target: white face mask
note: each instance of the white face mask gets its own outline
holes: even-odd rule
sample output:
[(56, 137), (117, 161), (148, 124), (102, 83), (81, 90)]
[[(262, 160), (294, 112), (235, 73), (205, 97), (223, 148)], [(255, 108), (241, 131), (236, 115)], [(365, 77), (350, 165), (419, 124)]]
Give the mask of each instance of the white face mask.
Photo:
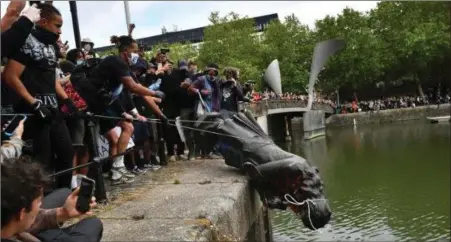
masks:
[(91, 49), (91, 45), (89, 44), (85, 44), (83, 48), (85, 49), (83, 50), (90, 51)]
[(130, 65), (133, 65), (137, 63), (139, 58), (139, 54), (135, 53), (131, 53), (131, 57), (130, 55), (129, 60)]

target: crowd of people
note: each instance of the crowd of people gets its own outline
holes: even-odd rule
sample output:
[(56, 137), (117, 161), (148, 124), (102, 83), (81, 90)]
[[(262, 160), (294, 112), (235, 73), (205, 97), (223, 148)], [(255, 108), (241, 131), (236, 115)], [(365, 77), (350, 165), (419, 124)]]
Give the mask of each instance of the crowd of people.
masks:
[[(446, 94), (434, 99), (432, 94), (420, 96), (410, 96), (406, 95), (397, 97), (386, 97), (374, 100), (356, 101), (345, 101), (337, 105), (337, 101), (314, 94), (313, 101), (314, 103), (325, 104), (329, 105), (335, 109), (336, 113), (347, 114), (345, 113), (367, 112), (403, 108), (412, 108), (434, 104), (450, 103), (451, 99), (448, 91)], [(251, 102), (270, 101), (276, 101), (280, 100), (289, 101), (303, 101), (307, 106), (308, 99), (308, 95), (298, 94), (291, 92), (287, 92), (280, 95), (275, 94), (273, 91), (266, 90), (262, 93), (255, 91), (249, 92), (248, 97)]]
[(343, 102), (342, 104), (338, 105), (334, 102), (332, 106), (336, 109), (336, 112), (341, 114), (361, 112), (370, 112), (390, 109), (409, 108), (413, 108), (421, 106), (427, 106), (432, 104), (436, 104), (449, 103), (451, 99), (448, 93), (443, 96), (441, 96), (435, 100), (433, 99), (432, 95), (416, 96), (387, 97), (375, 100)]
[[(75, 205), (80, 187), (80, 179), (91, 174), (89, 165), (75, 170), (97, 156), (96, 137), (103, 136), (109, 143), (109, 157), (103, 161), (102, 169), (113, 186), (135, 182), (134, 178), (149, 171), (155, 171), (173, 161), (201, 158), (217, 159), (221, 157), (215, 145), (203, 141), (202, 133), (192, 130), (193, 121), (200, 115), (207, 112), (219, 112), (223, 115), (229, 115), (239, 111), (239, 102), (250, 100), (244, 96), (251, 91), (248, 86), (242, 87), (239, 81), (239, 69), (227, 66), (221, 70), (215, 63), (208, 64), (205, 69), (199, 71), (194, 60), (170, 60), (170, 49), (160, 49), (152, 59), (145, 59), (144, 50), (132, 37), (134, 26), (130, 26), (128, 35), (110, 37), (117, 50), (117, 55), (100, 57), (93, 51), (94, 43), (88, 38), (82, 39), (81, 48), (70, 49), (61, 39), (62, 15), (50, 2), (33, 2), (27, 9), (25, 1), (11, 1), (1, 23), (2, 39), (1, 46), (2, 62), (2, 126), (8, 127), (11, 118), (24, 117), (11, 136), (2, 131), (2, 203), (2, 242), (17, 239), (24, 241), (100, 241), (102, 233), (102, 222), (96, 218), (86, 218), (67, 228), (59, 229), (65, 220), (87, 214), (77, 210)], [(127, 149), (131, 139), (135, 145), (132, 153)], [(183, 127), (182, 132), (176, 128), (176, 119)], [(48, 174), (59, 174), (49, 179)], [(94, 198), (90, 206), (95, 206), (96, 202)]]
[[(94, 217), (82, 219), (74, 225), (60, 229), (65, 220), (92, 213), (79, 211), (76, 206), (80, 190), (80, 180), (92, 173), (89, 166), (80, 167), (97, 157), (96, 137), (103, 136), (108, 142), (109, 157), (102, 160), (102, 170), (113, 186), (135, 182), (135, 177), (151, 171), (156, 171), (174, 161), (188, 161), (200, 158), (214, 159), (221, 158), (217, 145), (205, 142), (204, 133), (195, 131), (192, 122), (206, 112), (218, 112), (227, 117), (239, 111), (239, 102), (257, 102), (261, 100), (307, 100), (307, 96), (288, 93), (279, 96), (268, 90), (261, 94), (253, 90), (252, 81), (240, 86), (240, 70), (232, 67), (219, 68), (217, 64), (211, 63), (199, 71), (194, 60), (170, 60), (170, 49), (160, 49), (152, 59), (145, 59), (144, 48), (132, 38), (134, 25), (130, 26), (128, 35), (110, 37), (118, 54), (100, 57), (93, 51), (94, 44), (88, 37), (81, 40), (81, 48), (69, 49), (67, 42), (63, 43), (61, 36), (63, 19), (60, 11), (50, 3), (33, 2), (27, 9), (25, 1), (11, 1), (5, 14), (1, 20), (1, 54), (2, 60), (1, 97), (2, 128), (11, 125), (9, 119), (24, 116), (12, 134), (2, 133), (1, 159), (2, 207), (2, 242), (17, 239), (24, 241), (100, 241), (102, 236), (102, 221)], [(418, 105), (425, 100), (404, 99), (372, 102), (366, 106), (380, 109), (405, 105)], [(315, 97), (315, 102), (329, 103), (333, 105), (332, 101)], [(130, 152), (128, 148), (131, 139), (136, 147)], [(97, 204), (94, 197), (89, 205), (93, 207)], [(49, 174), (59, 173), (50, 179)]]

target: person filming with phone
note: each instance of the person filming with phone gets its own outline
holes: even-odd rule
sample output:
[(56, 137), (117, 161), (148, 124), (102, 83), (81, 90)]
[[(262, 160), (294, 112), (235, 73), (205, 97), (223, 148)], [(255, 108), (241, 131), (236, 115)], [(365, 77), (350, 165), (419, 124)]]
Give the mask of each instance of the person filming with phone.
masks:
[(22, 137), (24, 130), (24, 123), (26, 118), (25, 116), (17, 115), (10, 121), (6, 124), (2, 130), (2, 138), (1, 155), (0, 162), (6, 159), (17, 158), (22, 155), (22, 148), (24, 144)]
[(47, 196), (43, 197), (43, 191), (45, 187), (49, 182), (47, 174), (45, 174), (39, 164), (31, 162), (22, 156), (21, 158), (15, 159), (9, 159), (2, 162), (1, 167), (1, 218), (1, 242), (19, 241), (26, 242), (48, 241), (59, 242), (75, 242), (79, 241), (96, 242), (101, 240), (103, 231), (103, 225), (100, 219), (95, 217), (91, 217), (85, 218), (70, 226), (62, 228), (65, 221), (85, 215), (92, 215), (91, 209), (96, 206), (95, 198), (91, 196), (94, 185), (92, 180), (82, 181), (80, 187), (71, 192), (68, 188), (57, 190)]

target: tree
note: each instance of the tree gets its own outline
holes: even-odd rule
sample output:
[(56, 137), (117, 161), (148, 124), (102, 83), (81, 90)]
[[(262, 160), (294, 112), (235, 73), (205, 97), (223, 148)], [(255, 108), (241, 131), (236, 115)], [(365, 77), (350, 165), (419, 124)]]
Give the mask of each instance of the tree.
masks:
[(384, 41), (384, 48), (394, 54), (387, 66), (387, 72), (392, 73), (391, 77), (398, 79), (410, 79), (417, 83), (419, 93), (423, 94), (422, 84), (426, 84), (433, 79), (440, 79), (436, 74), (438, 73), (445, 62), (445, 58), (450, 54), (449, 21), (449, 17), (445, 2), (381, 2), (376, 9), (372, 11), (371, 17), (376, 36)]
[(255, 80), (259, 80), (262, 71), (259, 67), (260, 58), (260, 44), (255, 35), (254, 27), (255, 23), (253, 19), (242, 17), (237, 14), (232, 12), (222, 17), (219, 16), (219, 12), (212, 12), (209, 18), (211, 24), (204, 31), (204, 42), (200, 48), (198, 60), (201, 66), (210, 63), (217, 63), (219, 67), (232, 66), (240, 69), (240, 80), (247, 80), (251, 79)]
[(380, 76), (381, 70), (381, 60), (382, 54), (379, 50), (381, 49), (379, 40), (375, 37), (373, 31), (369, 25), (369, 18), (367, 14), (356, 11), (352, 9), (346, 8), (342, 13), (336, 17), (328, 16), (322, 20), (316, 21), (316, 39), (318, 42), (323, 40), (337, 38), (345, 40), (346, 46), (343, 51), (332, 57), (325, 69), (320, 75), (321, 87), (328, 91), (334, 91), (344, 86), (348, 85), (355, 90), (366, 85), (374, 85), (375, 80)]
[(263, 35), (262, 50), (262, 61), (260, 64), (264, 69), (273, 59), (278, 59), (281, 71), (282, 83), (282, 87), (284, 91), (305, 91), (305, 87), (308, 82), (308, 70), (313, 52), (313, 47), (314, 43), (311, 30), (305, 25), (301, 24), (298, 18), (292, 15), (286, 17), (285, 22), (273, 21), (267, 27)]

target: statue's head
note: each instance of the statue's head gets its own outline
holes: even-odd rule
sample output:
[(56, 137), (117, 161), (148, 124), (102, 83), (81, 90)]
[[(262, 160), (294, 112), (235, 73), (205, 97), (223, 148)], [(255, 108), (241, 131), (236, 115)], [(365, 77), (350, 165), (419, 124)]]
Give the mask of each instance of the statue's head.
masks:
[(310, 229), (314, 230), (324, 227), (330, 220), (332, 214), (325, 196), (323, 188), (323, 183), (319, 175), (319, 169), (315, 167), (310, 166), (306, 160), (296, 155), (285, 153), (289, 156), (284, 156), (282, 160), (270, 162), (257, 166), (247, 162), (243, 167), (247, 172), (253, 182), (255, 188), (259, 191), (269, 209), (290, 209), (301, 218), (305, 226)]
[(302, 219), (303, 224), (311, 230), (315, 230), (324, 227), (330, 220), (332, 213), (324, 194), (323, 187), (323, 183), (320, 177), (318, 168), (309, 166), (308, 164), (305, 164), (302, 170), (302, 174), (294, 179), (288, 193), (284, 195), (284, 199), (288, 207)]

